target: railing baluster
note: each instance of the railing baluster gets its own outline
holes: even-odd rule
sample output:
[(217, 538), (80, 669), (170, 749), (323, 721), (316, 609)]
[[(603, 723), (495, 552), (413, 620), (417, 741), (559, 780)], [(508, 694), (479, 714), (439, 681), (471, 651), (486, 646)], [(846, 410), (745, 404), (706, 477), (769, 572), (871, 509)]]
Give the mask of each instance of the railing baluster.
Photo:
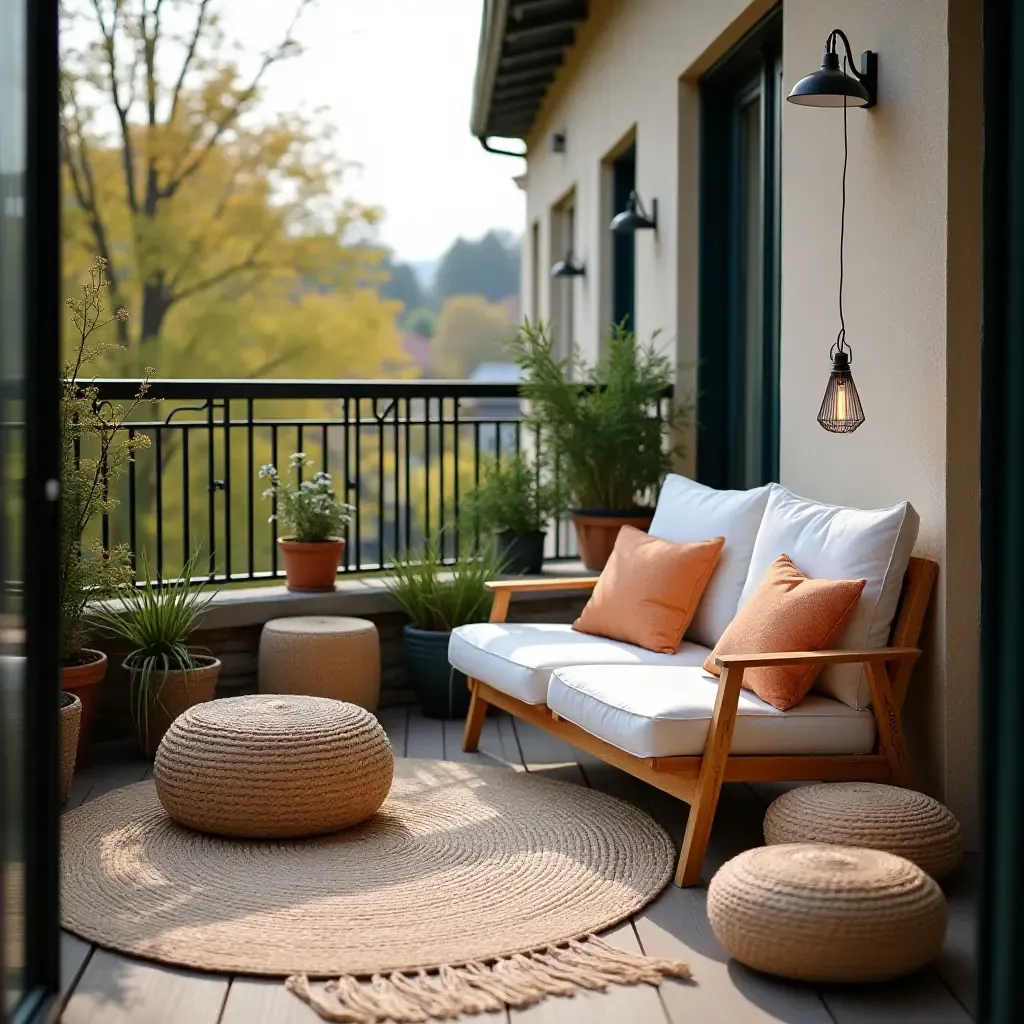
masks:
[(207, 460), (208, 500), (207, 504), (208, 520), (209, 578), (213, 579), (216, 574), (216, 496), (214, 483), (215, 475), (214, 409), (215, 398), (207, 401), (206, 409), (207, 413)]
[[(480, 457), (480, 424), (478, 420), (474, 420), (473, 424), (474, 442), (473, 446), (474, 466), (474, 488), (479, 486), (481, 474)], [(474, 550), (479, 552), (480, 546), (480, 527), (479, 516), (474, 515)]]
[(190, 430), (184, 424), (181, 429), (182, 463), (182, 496), (183, 518), (182, 553), (183, 564), (187, 563), (191, 555), (190, 536), (190, 460)]
[(460, 444), (459, 397), (454, 397), (453, 402), (453, 459), (454, 465), (453, 488), (453, 517), (455, 557), (458, 558), (460, 551), (460, 533), (459, 529), (460, 505), (460, 490), (459, 486), (460, 464)]
[(424, 505), (424, 542), (428, 543), (431, 538), (430, 501), (430, 404), (431, 400), (428, 395), (425, 399), (423, 424), (424, 428), (424, 490), (425, 494)]
[(411, 436), (412, 398), (406, 397), (406, 403), (404, 450), (405, 454), (404, 463), (405, 487), (405, 556), (408, 557), (412, 543), (412, 511), (411, 486), (411, 463), (412, 459)]
[(373, 415), (377, 422), (378, 443), (377, 448), (378, 470), (378, 483), (377, 496), (378, 510), (377, 521), (378, 543), (378, 566), (383, 569), (384, 561), (384, 535), (385, 481), (383, 417), (378, 413), (377, 404), (377, 399), (373, 399)]
[(163, 504), (162, 485), (163, 481), (162, 466), (162, 427), (158, 424), (155, 430), (154, 455), (155, 500), (156, 506), (156, 551), (157, 580), (163, 580)]
[[(278, 525), (277, 520), (278, 502), (275, 494), (271, 502), (271, 546), (272, 574), (275, 578), (279, 574), (278, 563)], [(279, 455), (278, 428), (275, 423), (271, 428), (271, 464), (280, 470)]]
[(362, 530), (361, 496), (362, 470), (361, 447), (361, 404), (360, 399), (356, 398), (355, 404), (354, 441), (355, 483), (354, 495), (355, 517), (355, 567), (356, 571), (362, 568), (362, 549), (361, 544)]
[[(350, 442), (349, 419), (350, 413), (349, 398), (345, 397), (343, 401), (343, 464), (344, 484), (343, 493), (347, 504), (351, 495), (350, 458)], [(345, 570), (348, 571), (352, 543), (350, 524), (346, 529), (346, 542), (344, 550), (344, 562)]]
[(447, 538), (447, 521), (445, 505), (445, 458), (444, 435), (444, 396), (438, 399), (438, 452), (439, 474), (439, 520), (440, 542), (440, 554), (443, 562), (445, 558), (445, 542)]
[(223, 450), (224, 465), (223, 492), (224, 523), (225, 539), (225, 579), (230, 582), (232, 575), (231, 543), (232, 539), (231, 521), (232, 517), (231, 486), (231, 430), (230, 399), (225, 398), (223, 408), (224, 437)]
[(401, 503), (400, 480), (400, 398), (396, 397), (392, 404), (394, 411), (393, 450), (394, 466), (394, 477), (393, 481), (394, 489), (394, 545), (393, 558), (398, 557), (400, 552)]
[[(137, 530), (136, 461), (133, 453), (128, 466), (128, 497), (129, 519), (129, 550), (130, 564), (133, 574), (137, 568)], [(135, 427), (128, 427), (128, 433), (129, 445), (133, 443), (136, 437)]]
[(254, 401), (249, 397), (246, 402), (247, 464), (247, 575), (251, 580), (255, 575), (255, 506), (256, 471), (254, 449)]

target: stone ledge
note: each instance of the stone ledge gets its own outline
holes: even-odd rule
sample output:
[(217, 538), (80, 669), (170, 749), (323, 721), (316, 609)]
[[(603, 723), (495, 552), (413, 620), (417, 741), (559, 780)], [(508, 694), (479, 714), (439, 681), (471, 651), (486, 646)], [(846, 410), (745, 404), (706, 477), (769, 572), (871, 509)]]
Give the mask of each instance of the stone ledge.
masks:
[[(201, 629), (209, 630), (261, 625), (272, 618), (305, 615), (341, 615), (362, 616), (401, 611), (399, 605), (387, 589), (384, 576), (355, 579), (340, 579), (335, 590), (327, 593), (299, 593), (288, 591), (284, 585), (228, 589), (222, 591), (213, 599), (204, 616)], [(555, 562), (539, 576), (518, 579), (541, 579), (593, 575), (579, 562)], [(518, 595), (514, 603), (552, 599), (552, 592), (535, 592)], [(574, 588), (560, 593), (566, 596), (577, 596), (587, 592)]]

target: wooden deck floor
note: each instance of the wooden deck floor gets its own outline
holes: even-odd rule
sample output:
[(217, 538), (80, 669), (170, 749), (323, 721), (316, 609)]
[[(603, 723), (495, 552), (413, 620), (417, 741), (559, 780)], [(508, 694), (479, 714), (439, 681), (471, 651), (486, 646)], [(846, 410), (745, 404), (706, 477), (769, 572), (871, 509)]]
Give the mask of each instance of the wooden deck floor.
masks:
[[(950, 907), (950, 926), (944, 950), (936, 964), (901, 982), (867, 987), (817, 987), (784, 983), (749, 970), (730, 960), (713, 936), (705, 913), (706, 881), (726, 858), (761, 842), (760, 824), (765, 806), (780, 789), (728, 783), (716, 819), (702, 886), (682, 891), (671, 885), (655, 902), (609, 935), (622, 948), (685, 959), (693, 969), (693, 983), (668, 981), (658, 990), (647, 986), (621, 987), (606, 993), (582, 993), (571, 999), (551, 999), (530, 1009), (462, 1018), (480, 1024), (748, 1024), (755, 1022), (791, 1022), (795, 1024), (949, 1024), (972, 1021), (975, 905), (974, 866), (970, 858), (946, 886)], [(317, 1024), (319, 1018), (275, 981), (188, 972), (113, 954), (65, 933), (62, 937), (63, 1021), (67, 1024)], [(685, 824), (686, 806), (536, 729), (503, 716), (488, 718), (479, 754), (467, 755), (460, 750), (460, 724), (425, 720), (416, 710), (392, 709), (380, 713), (397, 755), (455, 760), (480, 759), (599, 789), (629, 800), (653, 814), (679, 843)], [(145, 778), (149, 767), (139, 760), (86, 768), (77, 774), (68, 807), (76, 806), (112, 789)]]

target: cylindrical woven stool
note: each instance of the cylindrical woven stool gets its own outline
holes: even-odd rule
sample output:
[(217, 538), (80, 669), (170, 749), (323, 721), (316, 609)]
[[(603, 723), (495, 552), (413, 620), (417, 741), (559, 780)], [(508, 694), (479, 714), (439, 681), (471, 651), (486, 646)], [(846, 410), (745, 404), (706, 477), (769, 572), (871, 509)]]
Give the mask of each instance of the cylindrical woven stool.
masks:
[(269, 620), (261, 633), (259, 652), (258, 687), (260, 693), (288, 693), (327, 697), (351, 702), (373, 712), (377, 708), (380, 688), (380, 644), (375, 624), (365, 619), (333, 616), (303, 616)]
[(379, 809), (390, 789), (394, 768), (393, 754), (385, 732), (372, 714), (352, 704), (313, 696), (252, 696), (216, 700), (191, 707), (175, 720), (160, 743), (154, 765), (155, 786), (162, 805), (175, 820), (197, 830), (219, 835), (252, 838), (284, 838), (308, 836), (340, 830), (369, 818)]
[(927, 795), (903, 788), (864, 782), (806, 785), (787, 792), (771, 803), (764, 820), (764, 834), (767, 844), (792, 843), (823, 843), (883, 850), (909, 859), (938, 880), (948, 874), (958, 865), (962, 855), (962, 836), (959, 822), (944, 805)]
[(725, 863), (709, 884), (707, 910), (714, 934), (733, 957), (752, 968), (791, 979), (819, 982), (855, 982), (880, 981), (911, 973), (932, 960), (941, 949), (947, 922), (946, 901), (937, 883), (913, 863), (882, 851), (814, 844), (789, 844), (752, 849)]

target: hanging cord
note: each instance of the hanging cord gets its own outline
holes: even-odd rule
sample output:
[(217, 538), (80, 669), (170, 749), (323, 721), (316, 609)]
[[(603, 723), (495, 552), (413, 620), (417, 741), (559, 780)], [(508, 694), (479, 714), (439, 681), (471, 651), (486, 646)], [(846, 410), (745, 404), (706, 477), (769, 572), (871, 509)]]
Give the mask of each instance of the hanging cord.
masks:
[[(846, 341), (846, 333), (843, 306), (845, 220), (846, 196), (846, 181), (848, 160), (847, 97), (844, 92), (843, 103), (843, 129), (844, 155), (842, 177), (842, 186), (839, 279), (839, 312), (841, 327), (836, 340), (830, 351), (830, 358), (841, 352), (845, 352), (852, 362), (852, 351)], [(848, 60), (844, 54), (843, 61), (843, 74), (847, 73)]]

